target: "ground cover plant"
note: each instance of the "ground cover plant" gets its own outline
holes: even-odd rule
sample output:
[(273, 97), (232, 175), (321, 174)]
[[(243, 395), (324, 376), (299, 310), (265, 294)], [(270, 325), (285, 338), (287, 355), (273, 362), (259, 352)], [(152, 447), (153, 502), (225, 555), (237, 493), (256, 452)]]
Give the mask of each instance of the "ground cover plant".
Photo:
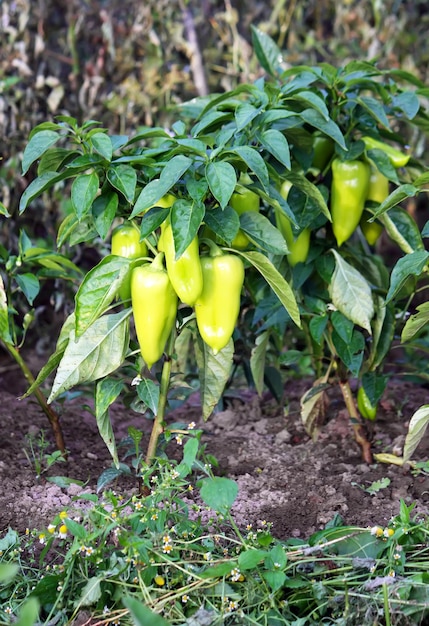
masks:
[[(157, 491), (146, 483), (159, 462), (160, 445), (173, 436), (188, 436), (186, 424), (165, 428), (165, 409), (187, 398), (197, 385), (201, 394), (203, 418), (209, 418), (231, 380), (236, 344), (244, 372), (260, 394), (266, 385), (278, 397), (289, 366), (306, 355), (316, 382), (302, 398), (302, 418), (308, 433), (315, 437), (322, 426), (327, 388), (339, 384), (364, 461), (373, 461), (365, 420), (373, 420), (386, 383), (385, 358), (398, 331), (406, 340), (425, 331), (425, 307), (405, 323), (419, 281), (425, 277), (428, 255), (414, 218), (397, 204), (424, 191), (428, 178), (423, 164), (401, 146), (401, 132), (427, 129), (427, 116), (420, 99), (427, 95), (425, 85), (403, 70), (383, 71), (371, 63), (353, 62), (341, 69), (325, 64), (282, 70), (280, 49), (260, 31), (253, 29), (255, 53), (268, 76), (229, 92), (184, 104), (172, 129), (145, 127), (132, 136), (111, 136), (92, 120), (79, 126), (75, 119), (63, 116), (34, 128), (23, 156), (24, 173), (37, 162), (37, 176), (22, 195), (20, 209), (23, 213), (42, 192), (72, 180), (70, 211), (59, 226), (57, 242), (60, 248), (108, 240), (117, 222), (138, 223), (138, 242), (133, 225), (124, 232), (125, 244), (106, 256), (84, 276), (75, 295), (75, 309), (62, 328), (56, 350), (28, 391), (32, 393), (56, 370), (48, 404), (75, 387), (95, 382), (94, 410), (100, 432), (114, 459), (111, 477), (122, 473), (108, 411), (122, 393), (134, 410), (153, 417), (152, 435), (143, 456), (135, 436), (142, 499), (152, 498)], [(289, 558), (312, 555), (313, 537), (305, 548), (271, 546), (271, 536), (264, 545), (263, 533), (244, 541), (232, 518), (227, 518), (239, 540), (238, 560), (211, 564), (205, 575), (221, 584), (247, 583), (245, 613), (235, 613), (236, 595), (220, 594), (221, 605), (210, 599), (208, 623), (245, 619), (260, 623), (292, 623), (303, 618), (309, 623), (346, 618), (351, 595), (346, 591), (346, 608), (336, 612), (321, 585), (308, 592), (308, 581), (293, 576), (292, 595), (286, 597)], [(339, 565), (360, 580), (354, 569), (365, 560), (363, 580), (380, 557), (383, 569), (382, 592), (384, 620), (390, 620), (389, 584), (402, 558), (411, 519), (405, 503), (390, 529), (344, 529), (323, 535), (329, 546), (341, 544), (348, 555)], [(412, 520), (413, 584), (408, 590), (413, 613), (420, 619), (427, 604), (424, 575), (418, 576), (420, 555), (425, 563), (426, 520)], [(52, 542), (76, 537), (66, 559), (93, 557), (86, 532), (65, 513), (63, 522), (54, 519)], [(225, 516), (233, 501), (234, 483), (212, 476), (200, 485), (203, 502)], [(146, 601), (176, 623), (184, 623), (183, 600), (190, 590), (179, 580), (159, 603)], [(82, 591), (80, 607), (105, 602), (105, 594), (117, 597), (92, 570)], [(374, 251), (374, 226), (386, 231), (402, 256), (391, 268)], [(140, 592), (150, 583), (163, 588), (172, 573), (170, 560), (155, 575), (146, 544), (138, 547), (145, 555)], [(427, 406), (416, 413), (401, 461), (408, 461), (420, 440), (427, 422)], [(2, 341), (11, 344), (11, 292), (4, 289), (1, 312)], [(201, 471), (194, 443), (188, 445), (176, 477), (186, 478), (194, 466)], [(130, 611), (137, 623), (150, 623), (145, 609), (126, 598), (123, 617)], [(158, 552), (171, 553), (164, 521), (154, 527)], [(145, 534), (131, 502), (122, 505), (133, 532)], [(242, 569), (261, 572), (262, 600)], [(321, 577), (338, 567), (330, 552), (322, 555)], [(360, 379), (358, 413), (349, 380)], [(116, 576), (136, 563), (117, 563), (112, 552)], [(55, 575), (50, 581), (62, 599), (63, 582)], [(14, 533), (5, 538), (6, 549), (17, 547)], [(96, 539), (115, 530), (103, 522)], [(171, 615), (163, 608), (168, 599), (176, 603)], [(279, 592), (276, 600), (267, 613), (267, 598)], [(46, 583), (40, 582), (38, 597), (47, 595)], [(62, 609), (52, 598), (48, 612)], [(232, 541), (220, 527), (221, 543)], [(203, 606), (188, 604), (189, 616)]]

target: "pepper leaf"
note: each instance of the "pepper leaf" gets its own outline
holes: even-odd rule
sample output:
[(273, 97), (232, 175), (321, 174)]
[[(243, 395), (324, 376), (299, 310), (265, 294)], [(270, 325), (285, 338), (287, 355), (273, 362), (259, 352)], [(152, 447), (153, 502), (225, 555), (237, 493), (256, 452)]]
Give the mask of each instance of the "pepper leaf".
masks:
[(206, 168), (206, 175), (209, 186), (212, 193), (215, 198), (219, 203), (222, 209), (226, 207), (231, 196), (235, 188), (237, 180), (235, 170), (231, 163), (221, 161), (219, 162), (210, 162)]
[(81, 383), (88, 383), (108, 375), (119, 367), (123, 363), (129, 344), (129, 318), (132, 310), (127, 309), (116, 314), (106, 315), (96, 320), (80, 337), (76, 339), (74, 329), (70, 334), (70, 340), (67, 345), (57, 371), (48, 401), (49, 404), (62, 393)]
[(232, 338), (226, 346), (215, 355), (212, 349), (198, 336), (198, 340), (195, 346), (196, 359), (198, 365), (200, 380), (200, 390), (202, 409), (202, 416), (205, 421), (209, 418), (222, 395), (226, 384), (229, 378), (232, 368), (234, 352), (234, 346)]

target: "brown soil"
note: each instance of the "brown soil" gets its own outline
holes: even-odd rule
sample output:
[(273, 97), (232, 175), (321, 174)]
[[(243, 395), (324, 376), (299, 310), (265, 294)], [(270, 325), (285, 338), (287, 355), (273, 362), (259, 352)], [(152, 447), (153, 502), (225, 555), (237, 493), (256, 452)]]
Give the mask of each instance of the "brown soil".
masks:
[[(269, 396), (261, 398), (249, 390), (225, 405), (226, 409), (214, 415), (205, 424), (201, 422), (198, 396), (193, 396), (186, 405), (169, 416), (168, 422), (194, 422), (205, 430), (203, 440), (207, 445), (207, 451), (219, 460), (219, 472), (236, 480), (239, 486), (239, 495), (233, 509), (239, 526), (265, 519), (273, 523), (273, 534), (281, 539), (293, 536), (307, 537), (339, 513), (346, 524), (369, 525), (384, 524), (398, 512), (401, 498), (408, 504), (415, 502), (415, 513), (427, 514), (429, 499), (429, 477), (413, 474), (410, 469), (384, 464), (367, 465), (362, 461), (360, 449), (354, 439), (339, 391), (332, 388), (326, 422), (317, 441), (313, 442), (305, 433), (299, 418), (299, 398), (309, 385), (309, 381), (291, 379), (285, 386), (285, 405), (281, 407)], [(98, 433), (95, 419), (84, 405), (89, 403), (87, 397), (75, 399), (63, 405), (61, 421), (69, 454), (68, 463), (56, 463), (38, 479), (24, 451), (29, 451), (28, 437), (38, 438), (42, 430), (50, 443), (49, 452), (54, 451), (53, 440), (47, 419), (33, 398), (18, 400), (25, 387), (19, 372), (4, 354), (0, 360), (0, 533), (10, 527), (23, 533), (26, 528), (43, 529), (62, 508), (71, 505), (82, 490), (95, 492), (98, 476), (112, 464), (108, 452)], [(384, 394), (372, 435), (372, 452), (401, 452), (410, 416), (422, 405), (429, 402), (429, 388), (392, 378)], [(111, 416), (117, 441), (127, 435), (127, 428), (131, 425), (145, 432), (145, 442), (151, 427), (150, 421), (118, 404), (112, 408)], [(83, 486), (73, 485), (63, 489), (45, 478), (59, 475), (83, 481)], [(427, 435), (415, 452), (415, 460), (429, 459), (429, 443)], [(365, 491), (374, 481), (389, 477), (391, 484), (372, 495)], [(135, 479), (125, 478), (114, 489), (130, 492), (136, 488)]]

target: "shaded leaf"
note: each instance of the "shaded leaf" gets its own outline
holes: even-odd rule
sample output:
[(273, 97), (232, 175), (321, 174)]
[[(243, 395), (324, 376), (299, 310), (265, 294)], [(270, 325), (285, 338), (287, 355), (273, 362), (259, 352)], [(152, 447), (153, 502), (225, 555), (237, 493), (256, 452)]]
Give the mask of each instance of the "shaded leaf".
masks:
[(199, 371), (200, 381), (200, 390), (202, 409), (202, 416), (204, 420), (208, 419), (221, 397), (231, 372), (233, 362), (234, 350), (234, 346), (232, 338), (226, 346), (215, 355), (210, 347), (198, 336), (198, 340), (195, 346), (196, 357)]
[(421, 441), (426, 431), (429, 421), (429, 403), (419, 408), (413, 415), (410, 421), (405, 441), (403, 453), (403, 458), (404, 462), (408, 461), (412, 456), (415, 450)]

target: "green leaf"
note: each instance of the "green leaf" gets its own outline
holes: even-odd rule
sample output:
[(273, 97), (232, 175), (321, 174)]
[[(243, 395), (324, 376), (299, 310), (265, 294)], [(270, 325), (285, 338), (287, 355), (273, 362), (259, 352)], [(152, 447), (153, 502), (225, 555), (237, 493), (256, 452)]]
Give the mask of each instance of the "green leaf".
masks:
[(374, 371), (369, 372), (365, 372), (362, 377), (362, 385), (370, 403), (372, 406), (376, 406), (380, 400), (384, 392), (388, 380), (388, 376), (380, 375)]
[(102, 577), (93, 576), (92, 578), (89, 578), (87, 582), (83, 588), (79, 599), (76, 600), (74, 605), (76, 609), (86, 606), (90, 606), (94, 604), (101, 598), (102, 592), (101, 587)]
[(143, 378), (137, 387), (137, 392), (140, 399), (152, 412), (156, 416), (158, 412), (159, 401), (160, 395), (160, 390), (159, 385), (152, 380), (151, 379)]
[(274, 593), (280, 589), (286, 580), (286, 574), (282, 571), (264, 571), (262, 574), (264, 579), (269, 587), (270, 587), (272, 592)]
[(29, 597), (24, 603), (21, 607), (18, 614), (18, 619), (12, 623), (16, 626), (32, 626), (38, 623), (39, 613), (40, 607), (39, 600), (34, 597)]
[(283, 57), (280, 49), (270, 36), (251, 24), (252, 43), (255, 54), (260, 64), (265, 71), (272, 76), (278, 76), (282, 71)]
[(299, 101), (305, 104), (308, 104), (314, 109), (328, 122), (330, 118), (329, 111), (324, 99), (312, 91), (304, 90), (295, 93), (291, 99)]
[(135, 169), (128, 165), (123, 164), (113, 165), (113, 163), (107, 172), (107, 178), (111, 185), (120, 192), (122, 193), (125, 198), (129, 203), (133, 203), (137, 181), (137, 174)]
[(34, 382), (23, 395), (22, 398), (28, 397), (35, 389), (43, 383), (46, 379), (58, 366), (63, 356), (66, 347), (69, 341), (70, 335), (75, 325), (75, 316), (73, 312), (65, 321), (61, 330), (60, 335), (57, 341), (55, 352), (50, 356), (47, 362), (39, 372)]
[(87, 213), (88, 213), (97, 194), (99, 189), (99, 180), (98, 175), (94, 172), (87, 174), (81, 174), (77, 176), (73, 182), (71, 190), (71, 200), (75, 213), (79, 220)]
[(95, 199), (92, 205), (92, 214), (95, 226), (99, 235), (103, 240), (107, 237), (117, 212), (119, 200), (117, 193), (113, 191), (105, 191)]
[(390, 180), (398, 184), (399, 184), (399, 181), (395, 167), (393, 166), (389, 157), (383, 150), (377, 149), (370, 149), (366, 153), (369, 159), (371, 159), (375, 164), (380, 172)]
[(69, 532), (74, 536), (80, 539), (86, 539), (88, 532), (85, 527), (74, 520), (69, 518), (65, 518), (64, 522)]
[(319, 112), (313, 109), (306, 109), (298, 114), (307, 124), (308, 124), (321, 131), (328, 136), (340, 146), (343, 150), (347, 150), (343, 134), (337, 124), (333, 120), (329, 119), (328, 120)]
[(176, 258), (180, 257), (197, 234), (199, 228), (204, 218), (205, 208), (204, 203), (185, 200), (176, 201), (171, 210), (171, 223), (174, 240)]
[(418, 225), (410, 214), (404, 209), (400, 207), (395, 207), (390, 210), (388, 214), (383, 214), (380, 219), (384, 226), (391, 240), (398, 244), (401, 250), (407, 254), (414, 251), (424, 249), (424, 245)]
[(358, 376), (363, 359), (363, 353), (365, 346), (365, 341), (361, 332), (354, 330), (350, 341), (346, 341), (334, 330), (332, 333), (332, 340), (339, 357), (344, 364), (353, 376)]
[(240, 131), (247, 127), (256, 116), (260, 113), (261, 109), (260, 107), (256, 107), (248, 102), (243, 102), (237, 106), (234, 113), (237, 129), (237, 131)]
[(361, 326), (371, 334), (371, 320), (374, 314), (374, 305), (370, 286), (361, 273), (344, 260), (335, 249), (330, 251), (334, 254), (336, 264), (329, 288), (330, 297), (334, 306), (349, 319), (356, 324)]
[(249, 548), (239, 554), (238, 560), (238, 566), (241, 571), (244, 571), (256, 568), (267, 556), (267, 552), (264, 550)]
[(247, 165), (248, 169), (254, 173), (261, 183), (264, 189), (268, 191), (269, 179), (267, 166), (263, 158), (257, 150), (249, 146), (238, 146), (233, 148), (229, 148), (224, 152), (235, 154)]
[(251, 211), (247, 211), (239, 216), (241, 230), (249, 237), (253, 243), (266, 252), (281, 255), (287, 254), (288, 251), (286, 242), (283, 236), (280, 232), (264, 214)]
[(29, 304), (32, 306), (35, 299), (39, 293), (40, 289), (40, 285), (39, 280), (35, 274), (29, 273), (25, 273), (23, 274), (19, 274), (15, 276), (16, 281), (19, 286), (21, 290), (24, 294)]
[[(316, 185), (312, 183), (304, 176), (294, 171), (287, 172), (287, 179), (314, 202), (318, 208), (329, 221), (332, 221), (330, 211), (322, 194)], [(295, 219), (293, 213), (291, 218)]]
[(370, 347), (370, 353), (367, 360), (367, 365), (370, 370), (374, 370), (379, 367), (390, 350), (396, 327), (396, 322), (393, 307), (389, 306), (386, 307), (384, 299), (380, 296), (375, 296), (374, 298), (376, 315), (372, 322), (373, 334), (373, 338)]
[(299, 327), (301, 327), (300, 315), (297, 303), (293, 291), (289, 285), (267, 257), (261, 253), (256, 251), (242, 252), (244, 251), (236, 251), (257, 269), (261, 274), (282, 303), (294, 323)]
[(9, 319), (8, 310), (7, 298), (3, 280), (0, 273), (0, 339), (7, 343), (12, 344), (13, 342), (10, 333)]
[(49, 404), (60, 394), (81, 383), (88, 383), (108, 375), (115, 370), (123, 363), (129, 344), (129, 317), (131, 313), (130, 308), (115, 314), (106, 315), (96, 320), (77, 340), (73, 330), (70, 334), (70, 340), (67, 345), (57, 371), (48, 401)]
[(403, 343), (410, 340), (429, 324), (429, 302), (426, 302), (416, 307), (417, 313), (410, 316), (405, 325), (402, 331), (401, 338), (401, 342)]
[(168, 208), (154, 207), (146, 212), (143, 216), (140, 227), (140, 236), (141, 240), (144, 239), (160, 226), (170, 214), (170, 209)]
[(133, 623), (137, 626), (170, 626), (170, 623), (161, 616), (151, 611), (149, 608), (134, 597), (124, 597), (123, 602), (124, 606), (129, 610)]
[(9, 214), (8, 210), (4, 204), (0, 201), (0, 215), (2, 215), (6, 217), (11, 217), (10, 212)]
[(108, 255), (101, 260), (99, 264), (89, 271), (84, 278), (76, 294), (75, 299), (76, 305), (75, 309), (76, 317), (76, 337), (79, 338), (97, 318), (104, 313), (117, 294), (120, 287), (128, 275), (132, 261), (127, 258), (119, 256)]
[(22, 174), (25, 175), (33, 163), (45, 152), (60, 139), (60, 134), (52, 130), (43, 130), (35, 134), (34, 134), (26, 146), (24, 150), (22, 161)]
[(217, 578), (222, 578), (229, 575), (233, 569), (237, 567), (237, 563), (232, 560), (228, 560), (230, 561), (218, 563), (212, 566), (207, 567), (206, 569), (201, 572), (199, 572), (199, 576), (204, 579)]
[(117, 454), (115, 439), (112, 426), (109, 415), (109, 408), (113, 402), (117, 399), (124, 387), (123, 381), (110, 378), (104, 378), (97, 383), (95, 389), (95, 397), (94, 401), (95, 411), (95, 415), (99, 432), (109, 451), (116, 467), (120, 466)]
[(167, 162), (162, 171), (159, 179), (151, 180), (143, 189), (137, 199), (130, 217), (131, 218), (142, 213), (153, 205), (162, 197), (168, 193), (175, 184), (191, 166), (193, 160), (183, 155), (177, 155)]
[(383, 105), (379, 101), (372, 97), (368, 96), (358, 96), (356, 100), (378, 123), (390, 131), (389, 121), (386, 115)]
[(198, 336), (198, 340), (195, 346), (196, 357), (198, 366), (200, 381), (200, 392), (202, 408), (202, 416), (204, 420), (207, 420), (222, 396), (225, 386), (230, 376), (233, 362), (234, 350), (234, 346), (232, 338), (225, 348), (224, 348), (215, 355), (210, 347)]
[(265, 331), (256, 337), (255, 346), (252, 348), (250, 360), (250, 366), (253, 379), (257, 393), (261, 396), (263, 391), (264, 383), (265, 367), (266, 353), (269, 343), (270, 331)]
[(408, 430), (405, 441), (403, 453), (403, 459), (405, 463), (411, 458), (415, 450), (421, 441), (426, 431), (429, 421), (429, 403), (420, 407), (413, 415), (410, 420)]
[(91, 136), (90, 140), (95, 150), (108, 161), (111, 161), (113, 152), (113, 148), (111, 139), (106, 133), (102, 132), (97, 132)]
[(388, 302), (394, 298), (405, 284), (407, 280), (410, 276), (415, 276), (419, 278), (428, 262), (429, 254), (426, 250), (418, 250), (400, 258), (395, 265), (391, 273), (389, 290), (386, 297), (386, 302)]
[(201, 480), (200, 495), (201, 498), (205, 504), (215, 511), (225, 515), (232, 506), (238, 495), (238, 484), (234, 481), (228, 478), (216, 476), (214, 477), (205, 478)]
[(236, 173), (234, 167), (229, 163), (225, 161), (210, 161), (206, 168), (206, 175), (210, 190), (214, 197), (219, 203), (222, 209), (224, 209), (228, 203), (237, 183)]
[(288, 169), (291, 169), (290, 151), (288, 142), (284, 135), (279, 130), (273, 129), (268, 129), (259, 135), (259, 140), (263, 147), (283, 165)]
[(374, 214), (374, 219), (379, 217), (388, 210), (397, 205), (407, 198), (416, 196), (419, 192), (418, 188), (411, 184), (407, 183), (400, 186), (394, 189), (389, 195), (380, 205)]
[(230, 244), (236, 235), (240, 226), (240, 222), (238, 214), (228, 205), (223, 211), (219, 206), (206, 211), (204, 218), (205, 224), (224, 241)]
[(75, 176), (74, 174), (65, 172), (60, 173), (48, 171), (42, 174), (32, 181), (28, 187), (25, 190), (20, 199), (19, 208), (19, 214), (22, 214), (30, 202), (42, 193), (59, 182), (69, 177)]
[(10, 582), (16, 575), (19, 571), (19, 567), (17, 563), (0, 563), (0, 584), (6, 584)]

